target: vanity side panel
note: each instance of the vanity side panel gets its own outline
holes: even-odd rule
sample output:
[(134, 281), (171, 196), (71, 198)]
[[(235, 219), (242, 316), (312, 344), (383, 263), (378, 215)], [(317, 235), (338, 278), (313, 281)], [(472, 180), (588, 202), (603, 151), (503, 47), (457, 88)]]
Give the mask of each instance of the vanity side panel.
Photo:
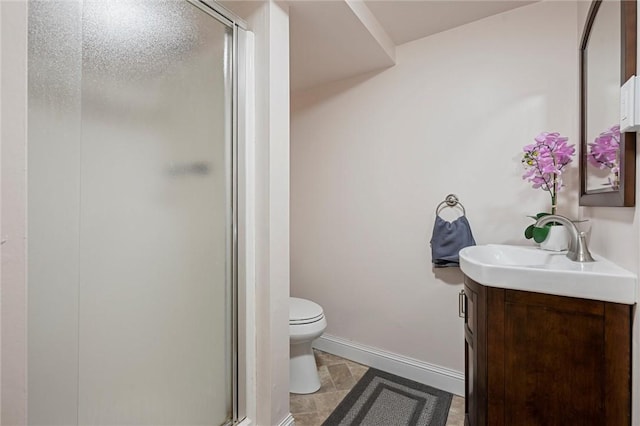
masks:
[(477, 380), (475, 385), (476, 413), (477, 425), (490, 425), (487, 421), (487, 383), (488, 377), (487, 364), (488, 360), (487, 347), (487, 333), (488, 327), (487, 304), (487, 287), (477, 284), (476, 286), (478, 298), (476, 304), (476, 311), (477, 319), (476, 324), (477, 330), (475, 334), (474, 342), (476, 354), (476, 362)]
[(465, 276), (466, 309), (465, 316), (465, 426), (487, 426), (487, 305), (487, 287), (482, 286)]
[(604, 329), (605, 337), (605, 393), (606, 397), (605, 405), (607, 424), (616, 425), (631, 425), (631, 338), (632, 306), (628, 305), (612, 303), (605, 303), (605, 325)]

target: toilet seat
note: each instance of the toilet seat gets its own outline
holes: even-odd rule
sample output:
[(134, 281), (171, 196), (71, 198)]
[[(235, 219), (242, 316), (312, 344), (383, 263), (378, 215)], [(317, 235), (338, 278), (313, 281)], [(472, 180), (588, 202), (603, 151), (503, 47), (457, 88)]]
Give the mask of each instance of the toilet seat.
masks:
[(320, 321), (325, 317), (321, 306), (311, 301), (305, 299), (290, 297), (289, 322), (290, 325), (301, 325), (314, 323)]

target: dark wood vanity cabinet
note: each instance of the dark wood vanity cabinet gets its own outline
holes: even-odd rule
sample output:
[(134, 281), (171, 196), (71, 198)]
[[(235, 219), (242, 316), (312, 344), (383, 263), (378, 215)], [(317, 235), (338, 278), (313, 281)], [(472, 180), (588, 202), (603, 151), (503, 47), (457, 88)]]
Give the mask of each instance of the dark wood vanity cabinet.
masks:
[(581, 425), (631, 425), (631, 334), (632, 306), (628, 305), (483, 286), (465, 276), (465, 403), (466, 407), (465, 426)]

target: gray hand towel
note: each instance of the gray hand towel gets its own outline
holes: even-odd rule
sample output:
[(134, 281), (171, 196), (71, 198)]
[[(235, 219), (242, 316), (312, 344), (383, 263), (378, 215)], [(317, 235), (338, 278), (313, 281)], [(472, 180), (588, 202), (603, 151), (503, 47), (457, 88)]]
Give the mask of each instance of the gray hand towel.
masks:
[(466, 216), (462, 216), (451, 222), (443, 220), (440, 216), (436, 216), (431, 242), (432, 256), (432, 261), (435, 267), (455, 267), (459, 266), (459, 252), (462, 248), (476, 244), (472, 234), (470, 226)]

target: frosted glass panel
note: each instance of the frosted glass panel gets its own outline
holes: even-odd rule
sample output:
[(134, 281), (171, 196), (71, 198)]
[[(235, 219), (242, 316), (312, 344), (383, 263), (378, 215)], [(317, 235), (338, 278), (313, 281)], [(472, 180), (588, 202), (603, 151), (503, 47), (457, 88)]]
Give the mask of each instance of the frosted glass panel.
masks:
[(81, 100), (81, 8), (79, 2), (46, 2), (34, 1), (29, 3), (28, 73), (28, 234), (28, 417), (30, 425), (67, 425), (77, 423), (78, 343), (78, 275), (80, 192)]
[(101, 1), (30, 2), (29, 101), (29, 424), (132, 425), (220, 425), (232, 419), (232, 246), (231, 29), (189, 2), (149, 0)]
[(83, 37), (82, 125), (83, 129), (81, 215), (79, 420), (81, 424), (181, 425), (222, 424), (231, 414), (229, 323), (227, 246), (230, 226), (229, 131), (231, 118), (226, 108), (230, 98), (230, 81), (227, 67), (231, 34), (229, 29), (186, 1), (84, 2)]

